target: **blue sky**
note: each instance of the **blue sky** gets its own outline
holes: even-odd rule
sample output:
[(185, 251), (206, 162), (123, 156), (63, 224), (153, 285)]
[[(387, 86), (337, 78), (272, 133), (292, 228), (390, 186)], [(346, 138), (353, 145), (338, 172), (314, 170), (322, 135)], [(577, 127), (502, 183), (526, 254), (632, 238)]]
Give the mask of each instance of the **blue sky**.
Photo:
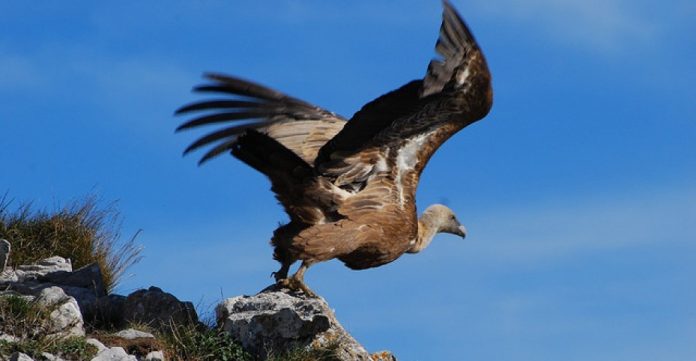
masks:
[[(425, 170), (418, 193), (419, 208), (445, 201), (470, 229), (466, 240), (443, 234), (424, 252), (376, 269), (354, 272), (333, 261), (315, 266), (307, 273), (307, 283), (329, 301), (348, 330), (371, 350), (390, 349), (402, 360), (692, 360), (696, 354), (696, 184), (696, 71), (695, 6), (693, 1), (564, 0), (494, 1), (453, 1), (469, 24), (485, 52), (494, 77), (495, 104), (489, 117), (457, 134), (438, 151)], [(183, 299), (210, 305), (222, 297), (254, 293), (270, 283), (270, 272), (276, 269), (267, 241), (276, 225), (286, 219), (263, 177), (232, 158), (218, 159), (198, 169), (195, 157), (181, 158), (181, 151), (197, 134), (172, 132), (182, 120), (172, 117), (174, 108), (199, 98), (189, 92), (203, 71), (220, 71), (252, 79), (347, 116), (373, 98), (424, 74), (439, 30), (441, 7), (439, 1), (281, 1), (272, 2), (239, 1), (157, 2), (0, 2), (0, 163), (0, 191), (48, 209), (93, 192), (107, 201), (116, 200), (124, 216), (124, 239), (140, 229), (145, 258), (121, 286), (120, 293), (155, 284)]]

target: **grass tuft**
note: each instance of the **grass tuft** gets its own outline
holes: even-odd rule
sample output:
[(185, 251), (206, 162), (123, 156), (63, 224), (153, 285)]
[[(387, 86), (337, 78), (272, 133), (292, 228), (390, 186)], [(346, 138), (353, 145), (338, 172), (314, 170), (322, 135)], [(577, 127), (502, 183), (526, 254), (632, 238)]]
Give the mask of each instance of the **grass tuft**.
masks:
[(96, 262), (100, 265), (107, 291), (112, 292), (122, 278), (127, 268), (141, 260), (141, 248), (134, 243), (137, 233), (129, 240), (124, 242), (119, 241), (120, 216), (113, 203), (102, 207), (95, 196), (88, 196), (52, 212), (32, 209), (32, 203), (24, 203), (11, 210), (10, 206), (12, 202), (6, 195), (0, 198), (0, 238), (5, 238), (12, 244), (11, 265), (29, 264), (53, 256), (59, 256), (71, 259), (74, 269)]
[(67, 360), (90, 360), (96, 355), (98, 351), (96, 347), (87, 343), (85, 337), (69, 337), (71, 338), (59, 339), (51, 338), (25, 339), (18, 342), (14, 342), (0, 341), (0, 355), (9, 355), (15, 352), (21, 352), (35, 359), (44, 359), (42, 353), (46, 352)]
[(0, 299), (0, 333), (8, 334), (19, 338), (19, 342), (0, 341), (0, 355), (7, 355), (17, 352), (22, 352), (34, 358), (40, 358), (43, 352), (50, 353), (69, 360), (81, 360), (90, 359), (96, 354), (97, 350), (94, 346), (87, 344), (84, 337), (55, 338), (48, 335), (48, 322), (52, 309), (41, 305), (35, 301), (30, 301), (20, 296), (14, 295), (3, 295)]
[(279, 355), (270, 355), (267, 359), (267, 361), (341, 361), (338, 355), (338, 344), (336, 343), (323, 348), (311, 348), (299, 347)]
[(240, 345), (234, 342), (230, 336), (224, 331), (218, 328), (208, 328), (202, 325), (172, 325), (170, 333), (160, 335), (165, 345), (165, 355), (168, 360), (177, 361), (252, 361), (253, 357), (244, 351)]

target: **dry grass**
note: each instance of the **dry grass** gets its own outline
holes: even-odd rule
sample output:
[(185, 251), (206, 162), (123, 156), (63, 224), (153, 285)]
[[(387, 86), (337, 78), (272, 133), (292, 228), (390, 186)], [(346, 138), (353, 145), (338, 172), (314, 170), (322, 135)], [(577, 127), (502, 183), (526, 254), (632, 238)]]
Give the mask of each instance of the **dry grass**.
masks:
[(107, 291), (112, 291), (124, 274), (126, 269), (139, 261), (141, 249), (134, 241), (138, 233), (125, 242), (119, 242), (120, 216), (113, 203), (101, 206), (96, 197), (92, 196), (71, 203), (55, 211), (34, 210), (31, 203), (23, 203), (12, 209), (9, 209), (13, 202), (4, 196), (0, 198), (0, 238), (5, 238), (12, 244), (11, 265), (28, 264), (52, 256), (70, 258), (75, 269), (96, 262), (100, 265)]
[(168, 360), (177, 361), (253, 361), (252, 356), (245, 352), (239, 344), (235, 343), (229, 335), (224, 331), (218, 328), (210, 328), (200, 325), (173, 325), (169, 333), (159, 335), (165, 346), (165, 355)]
[(332, 344), (325, 348), (309, 348), (299, 347), (279, 355), (270, 355), (266, 361), (342, 361), (338, 356), (338, 344)]
[(91, 359), (96, 353), (96, 348), (86, 343), (84, 337), (74, 337), (62, 338), (50, 337), (48, 333), (49, 319), (52, 309), (41, 305), (35, 301), (29, 301), (20, 296), (12, 295), (0, 296), (0, 332), (20, 338), (19, 342), (0, 341), (0, 355), (8, 355), (14, 352), (22, 352), (34, 358), (40, 357), (42, 352), (47, 352), (69, 360), (78, 360)]

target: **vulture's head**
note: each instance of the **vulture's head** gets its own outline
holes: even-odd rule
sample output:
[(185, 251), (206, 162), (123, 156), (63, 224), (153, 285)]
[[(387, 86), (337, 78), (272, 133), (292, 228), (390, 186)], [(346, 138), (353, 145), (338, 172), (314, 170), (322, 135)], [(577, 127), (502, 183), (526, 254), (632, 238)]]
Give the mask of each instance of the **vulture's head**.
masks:
[(466, 228), (460, 223), (452, 210), (444, 205), (438, 204), (434, 204), (427, 208), (424, 213), (422, 219), (428, 219), (429, 226), (433, 227), (436, 233), (448, 233), (460, 236), (463, 238), (466, 236)]
[(457, 235), (463, 238), (466, 236), (466, 229), (458, 220), (453, 211), (444, 205), (435, 204), (428, 207), (419, 219), (418, 237), (413, 242), (411, 246), (407, 251), (409, 253), (418, 253), (427, 247), (431, 242), (434, 236), (438, 233), (448, 233)]

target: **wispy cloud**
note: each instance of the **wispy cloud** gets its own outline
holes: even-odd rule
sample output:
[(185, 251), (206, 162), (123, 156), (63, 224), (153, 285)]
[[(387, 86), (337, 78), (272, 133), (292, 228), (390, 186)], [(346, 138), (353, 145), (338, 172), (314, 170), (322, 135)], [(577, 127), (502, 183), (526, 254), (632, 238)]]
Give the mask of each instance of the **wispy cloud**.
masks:
[(477, 235), (481, 241), (474, 245), (490, 259), (523, 262), (534, 262), (544, 259), (557, 259), (583, 252), (591, 252), (648, 245), (673, 244), (686, 244), (689, 240), (684, 238), (684, 234), (696, 234), (696, 226), (693, 222), (696, 217), (696, 188), (689, 186), (674, 186), (631, 193), (599, 196), (586, 195), (586, 199), (564, 200), (563, 204), (545, 204), (523, 209), (499, 211), (468, 221), (478, 226)]

